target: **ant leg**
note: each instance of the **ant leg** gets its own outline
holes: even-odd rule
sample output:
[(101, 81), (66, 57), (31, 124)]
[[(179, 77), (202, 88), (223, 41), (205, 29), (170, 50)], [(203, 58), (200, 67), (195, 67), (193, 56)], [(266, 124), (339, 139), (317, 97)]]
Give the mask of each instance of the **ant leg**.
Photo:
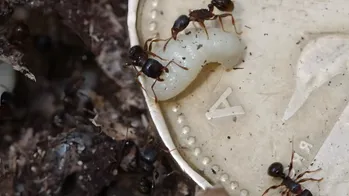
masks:
[[(158, 42), (162, 41), (166, 41), (166, 45), (168, 42), (170, 38), (171, 40), (171, 37), (167, 39), (161, 39), (151, 38), (146, 41), (144, 47), (145, 50), (151, 52), (152, 48), (152, 45), (155, 41), (155, 43)], [(149, 45), (148, 47), (148, 43), (150, 41)]]
[(293, 149), (292, 153), (291, 160), (289, 168), (288, 175), (286, 176), (289, 176), (293, 168), (293, 163), (294, 155), (295, 151)]
[[(226, 32), (228, 32), (224, 29), (223, 20), (222, 22), (222, 17), (217, 17), (219, 18), (219, 22), (223, 31)], [(234, 25), (234, 27), (235, 27), (235, 26)], [(236, 29), (235, 28), (235, 30), (236, 30)]]
[[(150, 50), (149, 50), (148, 46), (148, 42), (151, 41), (152, 44), (152, 40), (157, 39), (155, 38), (150, 38), (146, 40), (144, 44), (144, 48), (143, 46), (144, 50), (149, 51), (152, 51)], [(150, 47), (150, 46), (149, 45), (149, 47)]]
[(168, 59), (165, 59), (150, 51), (147, 51), (145, 52), (154, 57), (156, 57), (164, 61), (168, 61)]
[(222, 23), (222, 17), (219, 16), (221, 15), (214, 15), (214, 17), (208, 20), (216, 20), (217, 18), (218, 17), (221, 28), (224, 32), (228, 32), (224, 29), (223, 21)]
[(206, 26), (205, 26), (204, 22), (198, 22), (203, 29), (204, 29), (207, 36), (207, 39), (209, 39), (209, 37)]
[(232, 20), (232, 23), (234, 27), (234, 29), (236, 33), (236, 34), (241, 35), (242, 33), (243, 32), (238, 32), (236, 28), (235, 22), (234, 18), (232, 14), (221, 14), (216, 16), (220, 19), (220, 21), (222, 25), (222, 21), (221, 21), (223, 17), (231, 16)]
[(208, 9), (210, 13), (211, 11), (211, 14), (214, 10), (214, 8), (213, 4), (209, 3), (211, 4), (208, 4)]
[(321, 170), (321, 168), (318, 169), (313, 171), (306, 171), (298, 175), (296, 179), (294, 180), (297, 180), (301, 178), (306, 174), (317, 172)]
[(172, 38), (171, 36), (166, 42), (163, 47), (163, 51), (165, 51), (167, 46), (169, 42)]
[(143, 72), (138, 72), (135, 78), (136, 78), (137, 83), (139, 84), (142, 89), (146, 92), (146, 90), (143, 86), (139, 80), (139, 78), (138, 78), (141, 74)]
[(281, 194), (282, 196), (286, 195), (287, 196), (289, 195), (289, 189), (284, 190)]
[(180, 67), (181, 68), (185, 70), (188, 70), (188, 68), (180, 65), (177, 63), (172, 59), (166, 67), (171, 63), (173, 63)]
[(306, 178), (302, 179), (296, 182), (296, 183), (300, 183), (298, 184), (306, 182), (307, 181), (314, 181), (319, 182), (323, 180), (323, 178), (319, 179), (309, 178)]
[(156, 104), (158, 101), (156, 94), (154, 90), (154, 87), (157, 81), (163, 81), (163, 79), (159, 78), (157, 78), (152, 85), (151, 88), (154, 95), (155, 100)]
[(142, 85), (138, 78), (138, 77), (137, 75), (136, 80), (137, 82), (144, 91), (146, 91), (146, 90)]
[[(149, 51), (151, 51), (152, 47), (152, 43), (155, 42), (157, 42), (157, 40), (160, 41), (159, 39), (155, 38), (150, 38), (146, 40), (144, 44), (144, 50)], [(149, 45), (148, 47), (148, 42), (150, 42)]]
[(282, 184), (278, 185), (275, 185), (268, 188), (262, 195), (263, 196), (270, 190), (279, 188), (280, 187), (285, 186)]
[(142, 72), (137, 70), (136, 66), (133, 65), (133, 67), (137, 73), (135, 77), (135, 78), (137, 82), (146, 93), (146, 90), (141, 83), (138, 78), (142, 73)]

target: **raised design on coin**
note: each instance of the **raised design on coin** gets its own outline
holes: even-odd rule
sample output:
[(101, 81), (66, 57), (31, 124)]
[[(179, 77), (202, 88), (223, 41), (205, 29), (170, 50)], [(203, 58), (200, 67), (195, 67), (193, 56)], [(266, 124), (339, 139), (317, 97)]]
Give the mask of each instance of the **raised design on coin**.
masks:
[[(226, 90), (218, 99), (209, 110), (206, 114), (207, 119), (210, 120), (214, 118), (218, 118), (230, 116), (242, 115), (246, 113), (245, 112), (242, 107), (243, 106), (233, 106), (232, 108), (227, 100), (227, 98), (232, 92), (232, 88), (228, 87)], [(219, 109), (217, 108), (221, 105), (225, 106), (224, 107), (223, 109)]]
[(232, 190), (236, 190), (239, 186), (239, 183), (235, 181), (233, 181), (232, 183), (231, 181), (230, 187)]
[(155, 7), (158, 5), (158, 0), (153, 0), (152, 2), (152, 6)]
[(190, 132), (190, 127), (186, 126), (185, 125), (182, 129), (182, 134), (186, 135), (187, 134)]
[(150, 31), (154, 31), (156, 29), (157, 25), (157, 23), (155, 22), (151, 22), (149, 25), (149, 29)]
[(194, 149), (194, 154), (195, 156), (199, 156), (201, 153), (202, 152), (200, 148), (198, 148), (198, 147)]
[(179, 124), (183, 123), (183, 122), (185, 118), (183, 114), (180, 114), (177, 119), (177, 121)]
[(296, 164), (302, 165), (302, 162), (306, 159), (300, 155), (299, 154), (295, 152), (294, 155), (293, 162), (298, 163)]
[(172, 111), (174, 112), (178, 112), (180, 108), (180, 106), (181, 105), (177, 104), (173, 106)]
[(220, 181), (225, 182), (229, 180), (229, 175), (227, 174), (222, 174), (220, 178)]
[(312, 147), (313, 149), (313, 145), (304, 141), (301, 141), (299, 145), (300, 149), (301, 149), (305, 151), (309, 154), (311, 149)]
[(196, 141), (195, 137), (189, 137), (187, 138), (187, 142), (189, 145), (193, 145)]
[(296, 87), (283, 116), (282, 120), (285, 121), (289, 119), (302, 107), (313, 91), (321, 87), (325, 83), (335, 76), (348, 72), (349, 65), (348, 63), (347, 56), (349, 52), (349, 35), (343, 35), (333, 34), (323, 36), (310, 41), (304, 48), (298, 60), (297, 67), (297, 74)]
[(213, 165), (211, 168), (212, 171), (215, 175), (220, 169), (218, 165), (217, 165)]
[(241, 189), (240, 196), (248, 196), (249, 194), (249, 193), (246, 189), (243, 189), (242, 191)]
[(202, 161), (202, 162), (204, 165), (208, 165), (211, 161), (211, 159), (207, 157), (204, 157)]

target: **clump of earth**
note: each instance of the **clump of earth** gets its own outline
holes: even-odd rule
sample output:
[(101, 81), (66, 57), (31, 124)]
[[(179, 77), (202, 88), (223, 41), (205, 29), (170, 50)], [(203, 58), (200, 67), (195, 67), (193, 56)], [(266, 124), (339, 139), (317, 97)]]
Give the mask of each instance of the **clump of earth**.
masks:
[(16, 70), (15, 89), (6, 96), (2, 97), (0, 111), (0, 195), (159, 195), (194, 195), (195, 183), (183, 173), (173, 160), (161, 141), (149, 116), (145, 102), (133, 70), (123, 66), (127, 60), (129, 42), (126, 24), (127, 0), (70, 1), (66, 0), (2, 0), (0, 4), (0, 60), (12, 65)]

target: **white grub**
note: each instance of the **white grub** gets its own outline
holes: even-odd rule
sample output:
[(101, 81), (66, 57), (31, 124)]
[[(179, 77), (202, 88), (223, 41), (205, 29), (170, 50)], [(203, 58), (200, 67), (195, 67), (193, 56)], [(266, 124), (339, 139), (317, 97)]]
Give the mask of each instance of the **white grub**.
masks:
[[(163, 48), (163, 42), (158, 42), (157, 47), (154, 47), (152, 51), (159, 56), (168, 60), (173, 60), (183, 66), (188, 68), (188, 70), (184, 70), (172, 62), (168, 67), (169, 69), (169, 73), (165, 73), (160, 77), (164, 79), (164, 81), (155, 83), (154, 90), (159, 101), (164, 101), (173, 98), (186, 89), (197, 76), (205, 65), (209, 63), (218, 63), (225, 67), (227, 71), (232, 69), (242, 61), (243, 52), (244, 50), (239, 38), (233, 33), (229, 32), (225, 32), (220, 28), (208, 28), (207, 30), (209, 34), (209, 40), (202, 28), (194, 29), (188, 29), (188, 33), (179, 35), (176, 41), (171, 39), (164, 53)], [(144, 86), (147, 91), (149, 96), (154, 97), (153, 93), (151, 89), (154, 79), (146, 77)], [(169, 61), (163, 61), (158, 58), (154, 58), (165, 66), (167, 65)]]
[(214, 187), (212, 188), (208, 188), (205, 190), (198, 190), (198, 188), (195, 194), (195, 196), (229, 196), (229, 195), (223, 187)]
[(285, 112), (282, 120), (285, 121), (292, 117), (306, 101), (312, 92), (337, 75), (345, 73), (348, 71), (349, 61), (349, 35), (332, 34), (319, 37), (309, 42), (304, 48), (299, 58), (297, 65), (297, 70), (296, 87)]

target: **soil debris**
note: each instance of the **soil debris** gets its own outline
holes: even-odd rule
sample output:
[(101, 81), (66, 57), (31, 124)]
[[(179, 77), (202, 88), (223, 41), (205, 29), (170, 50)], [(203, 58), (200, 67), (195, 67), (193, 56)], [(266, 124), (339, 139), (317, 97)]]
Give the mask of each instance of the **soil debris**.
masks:
[(16, 72), (16, 86), (0, 107), (0, 195), (156, 195), (194, 195), (196, 185), (177, 166), (162, 143), (149, 116), (141, 90), (134, 78), (135, 74), (132, 69), (124, 69), (122, 65), (126, 62), (129, 45), (126, 24), (127, 0), (70, 1), (66, 0), (5, 0), (0, 2), (0, 59), (22, 71)]

